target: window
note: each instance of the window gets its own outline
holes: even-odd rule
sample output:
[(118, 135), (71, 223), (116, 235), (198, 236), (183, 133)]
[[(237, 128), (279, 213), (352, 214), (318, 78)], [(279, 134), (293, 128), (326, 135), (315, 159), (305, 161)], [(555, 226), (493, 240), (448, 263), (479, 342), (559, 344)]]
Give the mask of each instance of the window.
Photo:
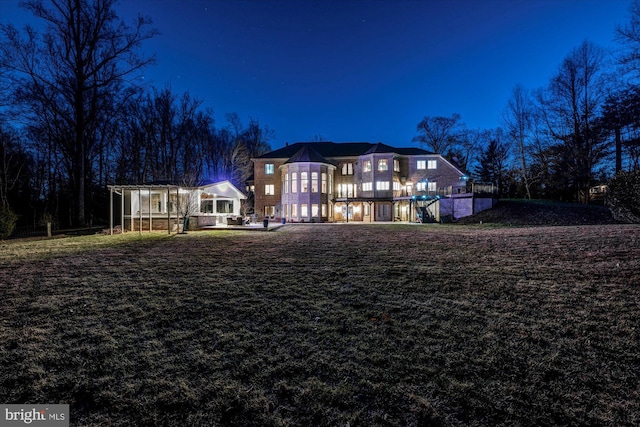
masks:
[(289, 191), (289, 173), (285, 174), (284, 183), (284, 191), (286, 195)]
[(321, 207), (321, 215), (322, 217), (326, 217), (327, 215), (327, 204), (322, 204)]
[(284, 218), (287, 218), (289, 215), (289, 205), (285, 204), (283, 205), (284, 213)]
[(354, 185), (352, 184), (339, 184), (338, 187), (338, 197), (342, 198), (343, 197), (355, 197)]
[(407, 185), (406, 183), (406, 193), (407, 195), (411, 195), (412, 193), (412, 184), (408, 183)]
[(427, 164), (427, 168), (430, 169), (437, 169), (437, 160), (429, 160)]
[(365, 182), (363, 183), (362, 184), (362, 191), (372, 191), (373, 189), (373, 187), (372, 182)]
[(426, 182), (422, 181), (416, 183), (416, 191), (426, 191)]
[(369, 172), (373, 169), (372, 168), (371, 160), (365, 160), (363, 163), (363, 172)]
[(396, 172), (400, 172), (400, 164), (399, 160), (395, 159), (393, 161), (393, 165), (394, 169), (392, 169)]
[(298, 173), (294, 172), (290, 175), (292, 175), (291, 190), (292, 193), (297, 193), (297, 174)]
[(331, 194), (333, 193), (333, 174), (329, 174), (328, 177), (328, 193)]
[(318, 173), (316, 172), (312, 172), (311, 175), (311, 192), (313, 193), (317, 193), (318, 191)]
[(319, 211), (319, 205), (317, 204), (312, 204), (311, 209), (311, 216), (314, 217), (318, 217)]
[(300, 192), (302, 193), (306, 193), (308, 189), (308, 173), (306, 172), (301, 172), (300, 175)]
[(308, 217), (308, 205), (306, 204), (301, 204), (300, 207), (300, 213), (301, 217)]
[(428, 191), (431, 192), (436, 192), (437, 190), (437, 183), (435, 182), (428, 182)]
[(418, 160), (417, 163), (417, 168), (418, 170), (422, 170), (426, 169), (426, 160)]
[(377, 181), (376, 184), (376, 190), (389, 190), (390, 186), (389, 181)]
[(275, 171), (274, 164), (268, 163), (266, 164), (265, 165), (265, 174), (269, 175), (274, 174), (274, 169)]
[(231, 200), (217, 200), (216, 203), (216, 212), (219, 213), (233, 213), (233, 201)]
[(394, 181), (393, 184), (393, 190), (396, 191), (400, 191), (401, 189), (401, 187), (400, 182), (396, 181)]
[(291, 207), (291, 217), (297, 218), (297, 209), (298, 205), (296, 204), (292, 204)]
[(213, 200), (211, 199), (206, 199), (201, 201), (200, 210), (201, 213), (207, 213), (212, 214), (213, 212)]
[(321, 189), (323, 194), (326, 194), (327, 192), (327, 173), (323, 172), (321, 175), (322, 179), (322, 187)]
[(353, 175), (353, 163), (344, 163), (342, 166), (342, 175)]
[(388, 163), (387, 159), (379, 159), (378, 162), (378, 171), (387, 171), (388, 169)]
[(265, 206), (264, 207), (264, 216), (274, 216), (275, 214), (275, 206), (271, 205), (267, 205)]
[(265, 195), (273, 195), (275, 194), (274, 185), (275, 184), (266, 184), (265, 187)]

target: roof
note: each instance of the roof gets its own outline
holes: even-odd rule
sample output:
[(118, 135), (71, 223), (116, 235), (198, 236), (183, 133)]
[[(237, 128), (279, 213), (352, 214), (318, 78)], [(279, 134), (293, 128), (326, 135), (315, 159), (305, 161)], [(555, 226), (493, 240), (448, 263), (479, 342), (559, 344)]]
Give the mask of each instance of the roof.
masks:
[(286, 163), (308, 162), (317, 163), (322, 163), (331, 164), (328, 160), (311, 147), (308, 145), (304, 145), (301, 149), (296, 152), (293, 156), (288, 159)]
[(298, 142), (264, 154), (255, 158), (257, 159), (290, 159), (299, 152), (302, 148), (307, 147), (314, 151), (318, 155), (325, 158), (346, 157), (355, 157), (366, 154), (370, 151), (378, 153), (394, 153), (402, 155), (433, 155), (433, 153), (417, 148), (412, 147), (402, 148), (391, 147), (382, 143), (354, 142), (349, 142), (339, 143), (322, 141), (324, 142)]
[(107, 187), (111, 190), (163, 190), (185, 188), (196, 188), (201, 189), (213, 194), (224, 197), (246, 199), (246, 196), (239, 190), (228, 180), (227, 180), (217, 182), (201, 183), (195, 186), (174, 184), (169, 181), (156, 181), (153, 183), (134, 185), (108, 185)]

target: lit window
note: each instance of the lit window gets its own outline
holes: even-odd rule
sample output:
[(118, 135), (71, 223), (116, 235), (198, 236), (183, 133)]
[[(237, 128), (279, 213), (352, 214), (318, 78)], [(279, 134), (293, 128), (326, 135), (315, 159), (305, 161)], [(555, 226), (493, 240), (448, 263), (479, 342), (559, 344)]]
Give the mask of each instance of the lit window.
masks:
[(301, 204), (300, 207), (300, 213), (301, 217), (308, 217), (308, 205), (306, 204)]
[(393, 184), (393, 190), (396, 191), (400, 191), (401, 189), (401, 187), (400, 182), (396, 181), (394, 181)]
[(297, 174), (298, 173), (294, 172), (290, 175), (292, 175), (291, 190), (292, 193), (297, 193)]
[(297, 204), (292, 204), (291, 207), (291, 217), (297, 217)]
[(319, 205), (317, 204), (312, 204), (311, 209), (311, 216), (314, 217), (318, 217), (319, 211)]
[(428, 169), (437, 169), (437, 160), (429, 160), (427, 166)]
[(354, 197), (356, 196), (355, 189), (353, 184), (339, 184), (338, 187), (338, 197)]
[(372, 182), (365, 182), (363, 183), (362, 184), (362, 191), (372, 191), (373, 189), (373, 187)]
[(331, 172), (328, 176), (328, 193), (331, 194), (333, 193), (333, 175)]
[(289, 173), (285, 174), (284, 183), (284, 191), (286, 195), (289, 191)]
[(275, 193), (274, 188), (274, 184), (266, 184), (265, 187), (265, 195), (274, 195)]
[(326, 217), (327, 215), (327, 204), (322, 204), (321, 207), (321, 215), (322, 217)]
[(395, 159), (393, 160), (394, 170), (396, 172), (400, 172), (400, 164), (399, 160)]
[(422, 181), (417, 183), (416, 184), (416, 191), (426, 191), (427, 186), (426, 183), (427, 182)]
[(412, 193), (412, 186), (411, 184), (407, 184), (406, 187), (406, 193), (407, 195), (411, 195)]
[(385, 190), (389, 190), (390, 186), (389, 181), (376, 181), (376, 190), (380, 190), (384, 191)]
[(300, 175), (300, 192), (302, 193), (306, 193), (308, 189), (308, 173), (306, 172), (301, 172)]
[(370, 160), (365, 160), (363, 163), (363, 172), (370, 172), (372, 169), (372, 165)]
[(388, 163), (387, 159), (379, 159), (378, 162), (378, 171), (387, 171), (388, 169)]
[(418, 160), (417, 163), (417, 168), (418, 170), (422, 170), (426, 169), (426, 160)]
[(269, 205), (268, 206), (264, 206), (264, 216), (274, 216), (275, 214), (275, 206)]
[(344, 163), (342, 166), (342, 175), (353, 175), (353, 163)]
[(317, 193), (318, 191), (318, 173), (316, 172), (312, 172), (311, 175), (311, 192), (313, 193)]
[(323, 172), (321, 175), (322, 179), (322, 187), (321, 189), (323, 194), (326, 194), (327, 192), (327, 173)]
[(266, 165), (265, 163), (265, 174), (270, 175), (270, 174), (274, 174), (274, 164), (267, 163)]
[(428, 190), (429, 192), (433, 192), (437, 191), (437, 183), (435, 182), (430, 182), (432, 181), (428, 182)]

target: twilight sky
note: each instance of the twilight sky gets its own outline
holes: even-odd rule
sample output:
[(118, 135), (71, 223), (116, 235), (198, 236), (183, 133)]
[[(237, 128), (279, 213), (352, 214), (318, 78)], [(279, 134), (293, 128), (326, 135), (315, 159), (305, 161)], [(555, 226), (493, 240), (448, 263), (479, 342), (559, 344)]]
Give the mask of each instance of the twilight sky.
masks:
[[(158, 64), (146, 70), (143, 80), (161, 88), (168, 84), (178, 94), (187, 91), (204, 101), (204, 106), (214, 110), (217, 127), (226, 126), (224, 113), (237, 112), (245, 123), (250, 115), (275, 131), (272, 148), (321, 135), (325, 140), (382, 142), (397, 146), (411, 146), (417, 123), (425, 116), (460, 114), (468, 128), (492, 129), (500, 125), (500, 117), (515, 85), (520, 83), (530, 90), (545, 86), (567, 54), (586, 39), (607, 48), (613, 46), (615, 27), (628, 23), (631, 0), (336, 0), (311, 1), (307, 0), (125, 0), (118, 5), (117, 12), (127, 23), (139, 13), (150, 16), (161, 35), (146, 43), (143, 51), (156, 54)], [(22, 26), (27, 16), (17, 5), (19, 0), (0, 0), (0, 21)]]

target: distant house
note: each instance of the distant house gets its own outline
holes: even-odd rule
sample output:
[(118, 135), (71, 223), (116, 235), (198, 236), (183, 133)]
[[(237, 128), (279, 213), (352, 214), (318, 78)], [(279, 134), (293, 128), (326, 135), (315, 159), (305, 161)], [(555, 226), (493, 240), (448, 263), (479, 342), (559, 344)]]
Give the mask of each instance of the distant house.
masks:
[(264, 217), (291, 222), (378, 221), (414, 221), (418, 219), (427, 219), (439, 221), (449, 218), (453, 219), (469, 215), (493, 205), (491, 198), (483, 203), (474, 199), (474, 193), (467, 189), (466, 174), (440, 155), (416, 148), (398, 148), (379, 143), (365, 143), (299, 142), (252, 159), (254, 166), (253, 182), (249, 182), (249, 188), (253, 188), (255, 213)]
[(205, 183), (195, 186), (188, 186), (169, 183), (157, 183), (137, 185), (109, 185), (111, 210), (110, 225), (111, 233), (115, 222), (119, 216), (122, 229), (128, 231), (157, 230), (178, 231), (183, 223), (185, 216), (190, 218), (189, 224), (192, 229), (226, 223), (227, 218), (238, 218), (241, 214), (241, 206), (246, 196), (241, 192), (228, 180), (214, 183)]

